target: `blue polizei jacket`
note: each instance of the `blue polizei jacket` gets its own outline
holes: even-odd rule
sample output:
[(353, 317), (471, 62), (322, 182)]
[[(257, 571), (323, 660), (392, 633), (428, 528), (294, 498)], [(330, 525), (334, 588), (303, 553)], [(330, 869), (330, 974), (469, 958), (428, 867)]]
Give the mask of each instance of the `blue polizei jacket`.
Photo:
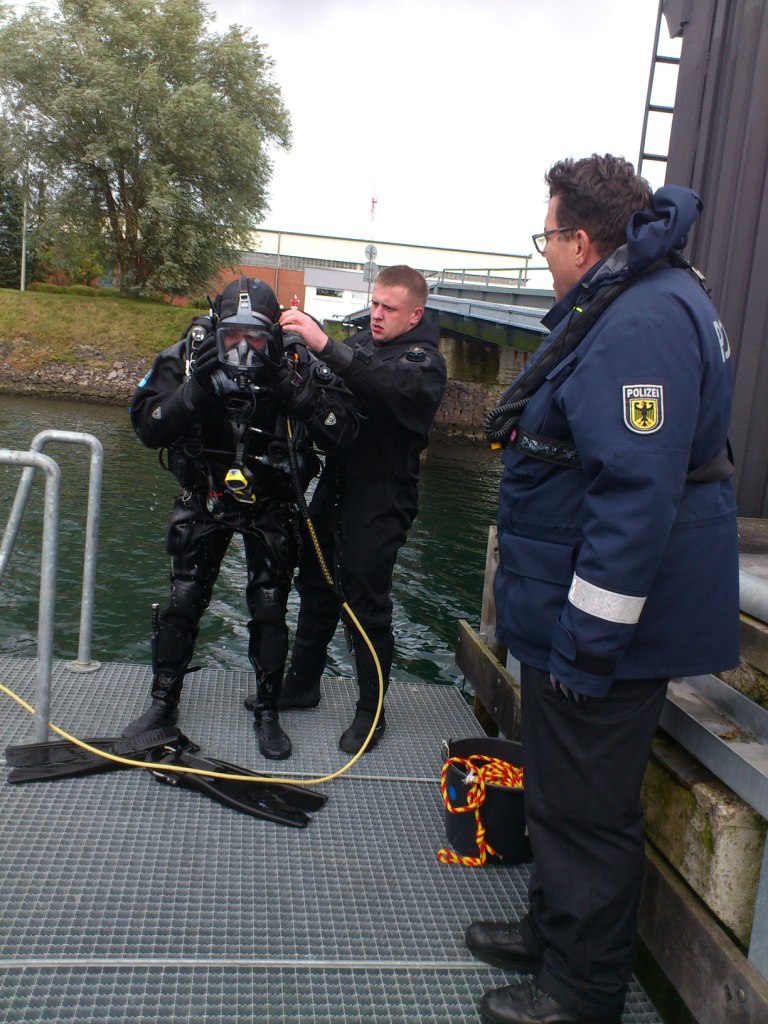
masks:
[(543, 319), (551, 332), (522, 374), (526, 374), (609, 286), (623, 280), (633, 282), (609, 304), (573, 351), (551, 369), (524, 409), (516, 429), (537, 437), (574, 444), (579, 459), (575, 467), (532, 456), (511, 443), (504, 450), (498, 521), (500, 562), (495, 581), (497, 633), (519, 661), (550, 672), (564, 686), (586, 695), (603, 696), (620, 679), (672, 677), (724, 670), (738, 664), (738, 553), (735, 498), (730, 478), (703, 482), (687, 479), (691, 471), (715, 458), (726, 447), (732, 400), (731, 352), (726, 333), (706, 293), (690, 270), (655, 263), (683, 243), (702, 206), (697, 195), (688, 189), (669, 185), (655, 192), (652, 208), (635, 214), (628, 227), (627, 244), (599, 263)]

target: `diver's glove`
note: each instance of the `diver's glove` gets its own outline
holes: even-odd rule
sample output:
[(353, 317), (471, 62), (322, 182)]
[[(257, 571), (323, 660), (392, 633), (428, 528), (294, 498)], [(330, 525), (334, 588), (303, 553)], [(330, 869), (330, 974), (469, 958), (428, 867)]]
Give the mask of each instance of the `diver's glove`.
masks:
[(253, 353), (260, 359), (268, 374), (271, 385), (286, 410), (299, 418), (310, 417), (314, 411), (317, 400), (317, 390), (311, 378), (309, 365), (305, 364), (300, 372), (298, 359), (285, 353), (283, 343), (283, 330), (278, 324), (272, 328), (270, 341), (266, 350)]
[(214, 333), (208, 333), (195, 350), (190, 366), (190, 373), (193, 380), (202, 387), (210, 389), (210, 380), (219, 363), (219, 356)]
[(219, 365), (219, 356), (214, 333), (209, 333), (198, 346), (190, 363), (190, 375), (185, 385), (185, 402), (191, 412), (200, 413), (211, 407), (216, 400), (212, 385), (212, 376)]

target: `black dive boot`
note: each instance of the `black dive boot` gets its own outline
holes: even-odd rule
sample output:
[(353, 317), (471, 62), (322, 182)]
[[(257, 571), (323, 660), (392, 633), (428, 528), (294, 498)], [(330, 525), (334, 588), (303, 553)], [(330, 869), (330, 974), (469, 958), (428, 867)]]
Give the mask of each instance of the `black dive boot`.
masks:
[(174, 726), (178, 717), (178, 706), (186, 671), (192, 657), (198, 630), (193, 624), (181, 630), (176, 624), (160, 619), (158, 604), (152, 604), (152, 630), (151, 639), (153, 678), (151, 686), (152, 702), (144, 714), (127, 725), (121, 735), (129, 738), (151, 729)]
[[(308, 683), (299, 680), (289, 668), (283, 679), (277, 706), (278, 710), (295, 709), (311, 709), (317, 707), (321, 701), (320, 681), (319, 677)], [(260, 698), (258, 692), (245, 696), (244, 705), (247, 709), (252, 711), (258, 706)]]
[[(371, 730), (376, 712), (358, 707), (351, 725), (342, 734), (339, 741), (339, 749), (346, 753), (353, 755), (358, 753), (363, 746)], [(384, 715), (383, 707), (376, 727), (366, 748), (366, 753), (370, 751), (378, 744), (386, 729), (386, 723)]]
[(279, 709), (309, 709), (317, 707), (321, 699), (320, 681), (326, 666), (327, 644), (320, 642), (311, 646), (295, 640), (293, 647), (290, 664), (284, 677), (278, 703)]
[[(352, 636), (351, 646), (354, 659), (359, 692), (354, 719), (350, 725), (342, 734), (339, 741), (339, 749), (348, 754), (357, 754), (363, 746), (371, 730), (380, 695), (380, 685), (373, 660), (367, 648), (358, 637)], [(394, 647), (394, 642), (391, 631), (383, 630), (375, 631), (369, 630), (369, 638), (377, 654), (382, 674), (384, 695), (387, 691)], [(381, 713), (375, 729), (366, 748), (366, 752), (370, 751), (379, 743), (386, 729), (384, 707), (382, 703)]]
[(257, 701), (250, 707), (254, 714), (254, 729), (261, 754), (266, 758), (274, 760), (282, 760), (291, 756), (292, 746), (290, 739), (280, 726), (278, 709), (277, 705), (281, 682), (281, 673), (269, 673), (258, 680)]
[(319, 676), (308, 683), (298, 678), (289, 667), (283, 681), (281, 691), (278, 700), (278, 709), (309, 709), (317, 707), (321, 701), (320, 680)]
[(177, 722), (179, 700), (183, 685), (183, 674), (179, 676), (157, 676), (153, 677), (151, 692), (152, 701), (148, 709), (139, 717), (127, 725), (122, 732), (122, 736), (127, 737), (136, 736), (151, 729), (173, 726)]

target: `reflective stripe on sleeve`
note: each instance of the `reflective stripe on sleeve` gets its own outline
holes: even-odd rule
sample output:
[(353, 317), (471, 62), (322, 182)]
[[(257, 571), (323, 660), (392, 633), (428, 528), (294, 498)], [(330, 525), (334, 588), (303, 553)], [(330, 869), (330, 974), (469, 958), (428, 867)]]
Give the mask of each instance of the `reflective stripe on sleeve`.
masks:
[(629, 596), (605, 590), (583, 580), (574, 574), (568, 598), (573, 605), (588, 614), (610, 622), (625, 624), (636, 624), (641, 614), (646, 598)]

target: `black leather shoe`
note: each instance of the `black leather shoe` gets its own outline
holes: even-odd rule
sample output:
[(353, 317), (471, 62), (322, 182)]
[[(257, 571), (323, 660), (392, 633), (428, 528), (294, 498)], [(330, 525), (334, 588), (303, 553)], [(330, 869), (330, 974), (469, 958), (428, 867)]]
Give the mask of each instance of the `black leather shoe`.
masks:
[[(363, 745), (371, 729), (374, 717), (373, 713), (358, 709), (351, 725), (344, 731), (339, 741), (339, 747), (343, 752), (356, 755)], [(366, 749), (366, 753), (375, 747), (385, 732), (386, 724), (382, 712), (372, 737)]]
[(465, 935), (465, 943), (474, 956), (494, 966), (522, 972), (536, 972), (541, 965), (541, 957), (526, 944), (517, 923), (473, 922), (467, 929)]
[(563, 1007), (554, 999), (538, 988), (534, 982), (527, 981), (521, 984), (491, 990), (485, 993), (481, 1001), (480, 1010), (482, 1020), (488, 1024), (620, 1024), (621, 1014), (606, 1017), (581, 1014)]

